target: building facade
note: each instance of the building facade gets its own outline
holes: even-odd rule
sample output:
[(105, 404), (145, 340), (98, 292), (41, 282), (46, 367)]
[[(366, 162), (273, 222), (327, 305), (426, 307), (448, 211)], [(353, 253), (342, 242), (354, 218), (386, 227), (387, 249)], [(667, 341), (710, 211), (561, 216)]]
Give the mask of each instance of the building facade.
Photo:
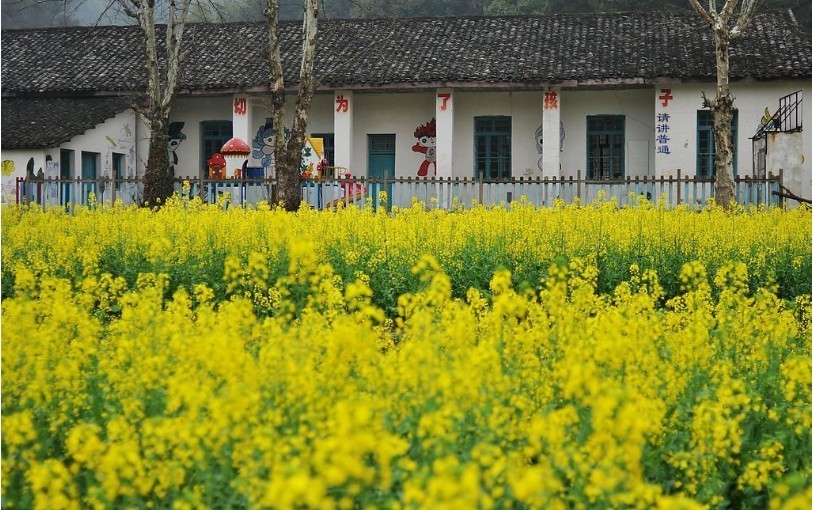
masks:
[[(493, 179), (578, 176), (598, 180), (685, 175), (710, 178), (714, 173), (711, 113), (702, 107), (702, 94), (715, 94), (714, 48), (709, 35), (693, 13), (628, 13), (624, 14), (542, 16), (531, 18), (458, 18), (390, 20), (335, 20), (322, 24), (316, 72), (321, 84), (310, 109), (308, 133), (324, 139), (327, 159), (341, 173), (372, 177), (469, 177)], [(3, 137), (2, 144), (4, 201), (10, 199), (8, 187), (13, 177), (24, 176), (30, 160), (48, 176), (83, 177), (142, 175), (147, 152), (148, 128), (123, 102), (98, 109), (93, 102), (138, 99), (141, 85), (138, 65), (133, 26), (101, 29), (70, 29), (3, 32), (3, 47), (36, 52), (43, 44), (58, 42), (85, 67), (86, 82), (69, 79), (72, 71), (59, 62), (31, 74), (22, 59), (3, 59)], [(243, 139), (253, 149), (247, 165), (272, 176), (271, 114), (266, 105), (264, 70), (256, 46), (235, 43), (261, 39), (262, 27), (248, 24), (193, 25), (183, 39), (193, 45), (185, 59), (181, 88), (172, 109), (169, 152), (177, 176), (204, 176), (207, 161), (231, 136)], [(752, 138), (759, 129), (781, 115), (779, 99), (797, 92), (798, 125), (767, 153), (770, 170), (783, 169), (785, 185), (798, 196), (811, 197), (811, 136), (799, 133), (811, 125), (811, 109), (803, 101), (811, 95), (810, 44), (789, 12), (758, 17), (749, 36), (732, 46), (732, 92), (735, 98), (735, 171), (738, 176), (757, 176)], [(106, 60), (83, 60), (94, 37), (112, 49)], [(44, 135), (78, 114), (85, 122), (55, 137)], [(283, 37), (296, 49), (297, 25), (283, 23)], [(285, 53), (286, 77), (296, 76), (296, 51)], [(49, 101), (76, 100), (75, 107), (48, 108)], [(290, 124), (295, 97), (289, 95), (286, 125)], [(43, 104), (34, 112), (25, 104), (32, 101)], [(236, 35), (218, 40), (224, 30)], [(38, 129), (19, 129), (35, 123)]]

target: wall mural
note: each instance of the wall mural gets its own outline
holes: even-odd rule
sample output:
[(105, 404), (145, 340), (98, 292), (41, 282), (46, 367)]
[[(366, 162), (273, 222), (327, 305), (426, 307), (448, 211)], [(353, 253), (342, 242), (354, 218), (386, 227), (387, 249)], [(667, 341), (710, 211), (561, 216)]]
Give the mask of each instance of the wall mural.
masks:
[[(266, 123), (260, 126), (252, 142), (252, 149), (251, 158), (258, 160), (265, 171), (273, 168), (274, 156), (274, 132), (272, 119), (266, 119)], [(286, 141), (291, 137), (291, 131), (284, 127), (284, 134)]]
[(273, 122), (267, 121), (265, 124), (260, 126), (252, 142), (252, 152), (251, 157), (262, 162), (261, 164), (264, 169), (270, 168), (273, 162), (274, 148), (274, 143)]
[(125, 173), (128, 178), (136, 178), (136, 155), (135, 142), (131, 128), (129, 123), (125, 123), (119, 133), (119, 146), (121, 149), (126, 151), (125, 166)]
[(169, 138), (168, 149), (170, 153), (170, 159), (173, 166), (178, 164), (178, 158), (176, 151), (181, 142), (187, 138), (185, 134), (181, 131), (184, 126), (184, 122), (174, 122), (169, 124)]
[(417, 175), (422, 177), (427, 176), (429, 167), (432, 166), (434, 171), (432, 175), (437, 176), (436, 155), (436, 119), (432, 118), (428, 123), (418, 126), (414, 133), (414, 137), (419, 141), (412, 147), (412, 151), (424, 154), (425, 159), (420, 166)]
[[(544, 140), (543, 133), (544, 129), (542, 124), (539, 125), (535, 132), (535, 140), (537, 152), (540, 156), (538, 160), (538, 167), (540, 171), (543, 170), (543, 159), (542, 155), (544, 150), (543, 143), (544, 145)], [(565, 137), (565, 131), (564, 126), (562, 121), (560, 121), (560, 130), (560, 144), (559, 148), (560, 152), (563, 152), (563, 149)]]
[[(59, 176), (59, 162), (53, 161), (52, 155), (46, 155), (45, 172), (44, 176), (48, 179), (57, 179)], [(58, 196), (58, 185), (56, 182), (52, 182), (48, 184), (47, 183), (45, 192), (47, 197), (55, 200)]]
[(0, 200), (1, 203), (12, 203), (16, 202), (16, 179), (13, 175), (15, 168), (14, 160), (2, 160), (2, 178)]

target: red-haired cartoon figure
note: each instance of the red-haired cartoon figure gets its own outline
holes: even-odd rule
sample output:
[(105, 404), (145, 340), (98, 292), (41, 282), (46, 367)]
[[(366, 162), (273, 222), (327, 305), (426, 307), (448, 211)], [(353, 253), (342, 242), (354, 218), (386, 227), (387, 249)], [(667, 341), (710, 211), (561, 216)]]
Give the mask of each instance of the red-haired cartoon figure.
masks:
[(436, 121), (433, 117), (429, 122), (420, 126), (415, 130), (414, 135), (419, 141), (412, 147), (413, 151), (425, 154), (425, 160), (421, 165), (417, 174), (419, 176), (427, 176), (430, 165), (433, 167), (433, 175), (437, 175), (436, 158)]

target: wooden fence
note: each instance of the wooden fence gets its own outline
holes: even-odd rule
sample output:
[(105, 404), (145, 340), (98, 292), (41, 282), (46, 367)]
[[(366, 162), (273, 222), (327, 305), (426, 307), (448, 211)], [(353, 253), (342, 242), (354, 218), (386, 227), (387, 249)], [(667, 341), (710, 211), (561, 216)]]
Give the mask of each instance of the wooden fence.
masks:
[[(578, 199), (581, 203), (616, 200), (621, 207), (643, 196), (654, 202), (663, 199), (670, 207), (682, 204), (701, 208), (714, 194), (713, 180), (681, 175), (680, 169), (675, 177), (644, 178), (637, 177), (620, 180), (596, 180), (582, 179), (579, 171), (576, 177), (558, 178), (518, 178), (503, 180), (493, 180), (470, 178), (411, 178), (377, 179), (360, 177), (344, 178), (326, 178), (302, 181), (303, 199), (314, 208), (325, 209), (343, 202), (350, 205), (364, 206), (370, 203), (375, 207), (410, 207), (415, 199), (429, 208), (469, 207), (475, 203), (492, 206), (523, 200), (538, 207), (551, 206), (558, 199), (569, 205)], [(18, 178), (16, 182), (16, 202), (33, 203), (46, 207), (59, 205), (71, 208), (77, 204), (90, 205), (94, 195), (96, 204), (110, 204), (120, 201), (125, 205), (141, 203), (143, 178), (61, 179), (32, 179)], [(206, 203), (218, 203), (244, 207), (264, 201), (274, 201), (276, 182), (272, 179), (236, 179), (216, 180), (182, 177), (175, 179), (176, 191), (188, 197), (200, 196)], [(735, 179), (737, 202), (743, 205), (782, 205), (782, 176), (769, 175), (765, 178), (744, 177)]]

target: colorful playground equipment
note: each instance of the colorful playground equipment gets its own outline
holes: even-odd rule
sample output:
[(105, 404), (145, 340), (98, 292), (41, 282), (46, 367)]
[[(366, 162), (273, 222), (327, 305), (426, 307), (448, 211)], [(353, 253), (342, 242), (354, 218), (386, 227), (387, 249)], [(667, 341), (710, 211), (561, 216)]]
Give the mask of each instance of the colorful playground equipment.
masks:
[(335, 207), (340, 203), (347, 205), (362, 200), (367, 189), (361, 184), (343, 180), (350, 179), (352, 175), (347, 168), (330, 166), (324, 156), (324, 142), (323, 138), (306, 137), (302, 162), (302, 179), (303, 199), (311, 206), (319, 209)]

